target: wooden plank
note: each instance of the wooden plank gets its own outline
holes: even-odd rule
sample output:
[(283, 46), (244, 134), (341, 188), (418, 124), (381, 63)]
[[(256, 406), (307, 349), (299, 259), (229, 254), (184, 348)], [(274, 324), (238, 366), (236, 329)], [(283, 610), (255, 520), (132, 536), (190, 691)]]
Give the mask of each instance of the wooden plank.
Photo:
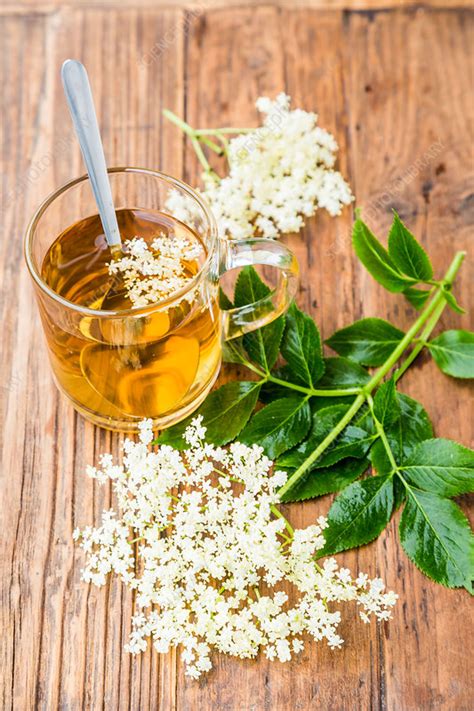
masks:
[[(415, 7), (452, 8), (472, 8), (471, 0), (426, 0), (419, 2), (412, 0), (121, 0), (120, 7), (151, 9), (186, 8), (204, 12), (218, 9), (268, 7), (282, 8), (291, 10), (296, 9), (331, 10), (371, 11)], [(3, 0), (0, 6), (0, 12), (13, 13), (48, 12), (58, 7), (82, 7), (86, 9), (94, 8), (115, 10), (119, 4), (116, 0), (21, 0), (15, 3), (10, 0)]]
[[(350, 118), (351, 170), (359, 203), (376, 233), (386, 235), (391, 219), (391, 208), (395, 208), (427, 247), (437, 273), (442, 276), (456, 250), (471, 249), (473, 232), (472, 199), (472, 103), (468, 99), (472, 82), (464, 67), (472, 40), (472, 25), (464, 14), (418, 12), (377, 15), (373, 20), (352, 14), (348, 21), (345, 45), (348, 49), (347, 100)], [(384, 707), (392, 711), (403, 709), (469, 709), (469, 662), (464, 650), (470, 648), (471, 633), (468, 626), (459, 625), (459, 620), (469, 619), (470, 600), (465, 592), (448, 590), (430, 583), (407, 559), (397, 541), (398, 515), (375, 545), (379, 573), (400, 595), (400, 604), (380, 640), (380, 662), (384, 668)], [(427, 356), (414, 365), (400, 385), (403, 391), (422, 402), (432, 418), (437, 436), (451, 437), (472, 447), (474, 436), (472, 420), (468, 415), (470, 387), (443, 376)], [(357, 266), (355, 286), (365, 315), (385, 314), (403, 328), (413, 320), (413, 311), (397, 296), (389, 295)], [(457, 281), (456, 295), (468, 307), (472, 293), (472, 249)], [(473, 327), (473, 318), (446, 310), (441, 322), (442, 328)]]
[[(123, 650), (130, 626), (131, 598), (115, 580), (104, 590), (90, 589), (79, 580), (80, 557), (70, 544), (73, 527), (93, 520), (110, 501), (110, 489), (101, 490), (85, 477), (85, 466), (105, 451), (119, 452), (121, 439), (95, 429), (74, 415), (70, 407), (58, 397), (50, 375), (28, 276), (22, 264), (21, 235), (34, 208), (54, 187), (84, 171), (72, 133), (59, 79), (60, 63), (70, 55), (82, 59), (88, 67), (95, 94), (109, 164), (134, 163), (149, 167), (160, 167), (174, 174), (181, 172), (181, 140), (172, 131), (162, 140), (160, 110), (163, 103), (180, 113), (183, 106), (183, 46), (180, 10), (155, 13), (84, 11), (67, 8), (54, 15), (16, 16), (3, 21), (4, 37), (2, 69), (6, 115), (3, 160), (10, 181), (6, 186), (3, 240), (0, 245), (4, 279), (2, 311), (5, 390), (3, 470), (6, 480), (1, 492), (7, 499), (2, 507), (6, 549), (2, 557), (2, 622), (10, 631), (1, 655), (4, 677), (1, 708), (36, 709), (68, 708), (169, 708), (173, 707), (175, 658), (160, 657), (151, 651), (135, 659)], [(174, 37), (163, 53), (144, 63), (143, 56), (163, 37)], [(175, 76), (162, 70), (172, 65)]]

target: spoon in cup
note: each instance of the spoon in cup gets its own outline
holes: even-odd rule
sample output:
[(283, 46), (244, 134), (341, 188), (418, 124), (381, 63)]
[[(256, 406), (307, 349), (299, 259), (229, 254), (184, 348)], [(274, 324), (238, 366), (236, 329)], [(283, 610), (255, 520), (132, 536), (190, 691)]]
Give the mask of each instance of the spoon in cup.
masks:
[(92, 189), (99, 213), (107, 243), (113, 254), (121, 251), (121, 239), (109, 181), (103, 147), (98, 126), (92, 93), (86, 69), (82, 63), (77, 60), (69, 59), (62, 64), (61, 74), (64, 90), (73, 123), (90, 180)]
[[(75, 130), (90, 180), (106, 240), (111, 252), (112, 261), (120, 259), (124, 254), (106, 164), (105, 158), (96, 115), (92, 93), (86, 69), (78, 60), (68, 59), (62, 65), (61, 74), (64, 90)], [(95, 304), (93, 308), (110, 311), (117, 311), (130, 308), (130, 304), (124, 283), (114, 277), (109, 288), (99, 303)], [(154, 330), (161, 336), (169, 327), (169, 315), (164, 311), (160, 319), (155, 318), (153, 324)], [(147, 329), (144, 321), (137, 321), (135, 328), (140, 327), (144, 333), (135, 333), (136, 340), (145, 340), (150, 337), (151, 324)], [(119, 321), (118, 328), (123, 330), (124, 325)], [(112, 341), (116, 340), (112, 334), (107, 334)]]

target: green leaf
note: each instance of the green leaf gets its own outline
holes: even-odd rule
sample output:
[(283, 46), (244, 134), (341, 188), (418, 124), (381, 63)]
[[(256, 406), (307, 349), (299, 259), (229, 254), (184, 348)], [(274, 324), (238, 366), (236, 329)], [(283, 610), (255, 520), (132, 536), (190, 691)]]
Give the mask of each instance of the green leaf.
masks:
[(372, 276), (389, 291), (394, 292), (401, 292), (414, 281), (404, 276), (393, 261), (386, 250), (371, 232), (367, 226), (361, 219), (357, 219), (354, 224), (353, 229), (353, 245), (356, 253), (359, 259)]
[(312, 397), (310, 401), (313, 414), (321, 410), (331, 406), (338, 405), (347, 405), (346, 410), (348, 407), (354, 401), (355, 395), (349, 395), (347, 396), (316, 396)]
[[(347, 406), (335, 405), (315, 413), (313, 417), (313, 425), (309, 437), (293, 450), (278, 460), (278, 466), (283, 468), (288, 467), (295, 468), (301, 466), (332, 430), (347, 410)], [(363, 458), (377, 436), (358, 426), (348, 425), (331, 445), (313, 465), (312, 469), (330, 466), (347, 457)]]
[(372, 465), (379, 475), (386, 475), (392, 473), (394, 469), (389, 459), (384, 445), (381, 439), (378, 439), (371, 448), (370, 453), (370, 458)]
[(369, 433), (372, 434), (376, 434), (375, 424), (372, 417), (370, 409), (367, 405), (363, 405), (353, 420), (351, 420), (351, 423), (359, 427), (361, 427)]
[(404, 472), (410, 483), (419, 488), (446, 497), (456, 496), (474, 491), (474, 452), (451, 440), (439, 438), (424, 441), (415, 448), (410, 457), (402, 466)]
[(429, 257), (423, 248), (413, 235), (407, 228), (400, 219), (396, 212), (394, 217), (388, 239), (388, 251), (391, 258), (397, 267), (405, 274), (410, 277), (419, 281), (425, 282), (431, 280), (433, 276), (433, 269)]
[(449, 587), (465, 587), (472, 592), (472, 581), (474, 577), (474, 541), (468, 521), (459, 507), (453, 502), (437, 495), (409, 487), (407, 497), (407, 502), (402, 513), (399, 529), (401, 543), (409, 558), (428, 576), (437, 582)]
[(417, 309), (421, 309), (429, 298), (431, 294), (430, 290), (426, 290), (420, 289), (413, 287), (408, 287), (402, 291), (408, 301)]
[(358, 460), (353, 458), (349, 458), (339, 462), (332, 466), (324, 468), (320, 468), (309, 471), (291, 487), (281, 499), (282, 502), (292, 502), (301, 501), (317, 497), (326, 494), (340, 491), (343, 489), (364, 473), (370, 464), (367, 459)]
[(350, 548), (363, 545), (375, 539), (386, 526), (390, 519), (393, 509), (393, 479), (391, 475), (371, 477), (352, 483), (336, 498), (328, 513), (328, 526), (324, 532), (326, 542), (324, 547), (320, 552), (320, 556), (330, 555)]
[(393, 424), (386, 428), (386, 435), (397, 463), (403, 461), (407, 458), (418, 443), (424, 440), (432, 438), (433, 434), (432, 426), (428, 416), (421, 404), (405, 395), (398, 393), (397, 397), (400, 407), (401, 414), (399, 419)]
[(406, 499), (406, 488), (404, 483), (402, 482), (401, 477), (397, 476), (394, 479), (394, 511), (398, 510), (401, 505)]
[(365, 385), (370, 380), (370, 376), (366, 369), (348, 359), (340, 357), (324, 358), (325, 368), (325, 372), (318, 384), (318, 389), (340, 389), (353, 388)]
[[(296, 392), (289, 387), (268, 381), (261, 386), (260, 399), (263, 403), (268, 403), (274, 400), (286, 397)], [(288, 366), (285, 365), (281, 367), (273, 369), (271, 375), (290, 384), (295, 381), (294, 377)]]
[(219, 287), (219, 307), (223, 310), (228, 310), (234, 308), (234, 305), (228, 296), (223, 290), (222, 287)]
[(401, 411), (395, 384), (393, 377), (388, 381), (381, 384), (376, 393), (374, 399), (374, 413), (377, 420), (385, 427), (392, 425), (400, 418)]
[[(381, 439), (378, 439), (370, 450), (370, 457), (372, 465), (379, 475), (384, 475), (391, 474), (394, 470), (394, 469), (389, 459), (383, 443)], [(406, 497), (406, 491), (404, 485), (398, 476), (393, 478), (394, 490), (394, 510), (397, 510)]]
[(464, 330), (448, 330), (426, 344), (430, 350), (431, 354), (438, 366), (444, 373), (453, 377), (462, 378), (474, 378), (474, 333)]
[(329, 466), (337, 462), (346, 457), (351, 457), (360, 458), (366, 455), (368, 451), (378, 436), (359, 427), (349, 424), (332, 444), (315, 463), (315, 468)]
[(309, 404), (307, 399), (302, 397), (287, 397), (273, 402), (257, 412), (240, 434), (239, 439), (242, 443), (250, 445), (255, 443), (261, 445), (264, 449), (266, 454), (273, 460), (285, 451), (297, 444), (306, 436), (311, 424), (311, 413)]
[(223, 445), (236, 438), (247, 422), (257, 402), (260, 386), (258, 382), (235, 381), (226, 384), (211, 392), (198, 410), (186, 419), (163, 431), (158, 438), (158, 443), (172, 446), (178, 449), (186, 449), (187, 445), (183, 438), (185, 430), (193, 418), (201, 414), (203, 418), (202, 425), (206, 427), (206, 440), (216, 445)]
[(297, 447), (280, 458), (277, 463), (280, 468), (296, 468), (302, 464), (309, 455), (325, 438), (332, 430), (346, 412), (349, 406), (343, 405), (332, 405), (313, 414), (313, 422), (309, 438), (303, 442)]
[(286, 326), (281, 345), (281, 352), (299, 382), (310, 387), (315, 385), (323, 374), (324, 370), (320, 335), (317, 326), (311, 317), (300, 310), (293, 302), (286, 315)]
[(443, 294), (446, 301), (453, 311), (459, 314), (464, 314), (466, 313), (465, 309), (460, 306), (451, 290), (444, 286), (443, 290)]
[[(285, 317), (281, 316), (268, 325), (248, 334), (243, 337), (244, 346), (251, 359), (263, 367), (266, 372), (270, 371), (277, 359), (281, 340), (285, 326)], [(243, 268), (237, 278), (234, 295), (235, 306), (239, 307), (253, 303), (267, 296), (272, 290), (262, 281), (253, 267), (249, 266)]]
[(224, 341), (222, 348), (222, 353), (223, 361), (227, 363), (240, 364), (245, 365), (248, 361), (247, 355), (243, 347), (242, 338)]
[(370, 366), (379, 366), (383, 364), (403, 337), (404, 333), (385, 320), (377, 318), (365, 318), (335, 332), (325, 343), (342, 356), (345, 356), (363, 365)]

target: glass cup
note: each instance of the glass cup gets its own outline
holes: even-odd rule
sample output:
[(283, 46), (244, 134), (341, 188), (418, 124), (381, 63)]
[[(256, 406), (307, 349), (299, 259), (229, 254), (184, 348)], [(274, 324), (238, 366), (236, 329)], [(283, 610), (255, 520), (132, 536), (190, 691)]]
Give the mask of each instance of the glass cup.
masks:
[[(61, 233), (72, 225), (97, 213), (88, 176), (83, 176), (59, 188), (44, 201), (31, 220), (25, 236), (25, 257), (33, 282), (56, 384), (80, 414), (97, 425), (113, 430), (135, 432), (144, 416), (151, 419), (155, 428), (166, 428), (191, 414), (204, 400), (219, 373), (223, 340), (234, 338), (268, 324), (285, 311), (296, 291), (298, 271), (296, 258), (283, 244), (267, 239), (228, 241), (219, 239), (215, 219), (202, 197), (181, 181), (156, 171), (134, 168), (112, 168), (109, 173), (115, 209), (128, 208), (159, 211), (182, 221), (197, 234), (206, 252), (199, 270), (182, 290), (161, 301), (144, 307), (113, 311), (85, 307), (67, 300), (53, 290), (42, 277), (42, 265), (49, 248)], [(251, 264), (269, 265), (279, 269), (277, 286), (268, 296), (248, 305), (224, 311), (219, 307), (219, 279), (226, 271)]]

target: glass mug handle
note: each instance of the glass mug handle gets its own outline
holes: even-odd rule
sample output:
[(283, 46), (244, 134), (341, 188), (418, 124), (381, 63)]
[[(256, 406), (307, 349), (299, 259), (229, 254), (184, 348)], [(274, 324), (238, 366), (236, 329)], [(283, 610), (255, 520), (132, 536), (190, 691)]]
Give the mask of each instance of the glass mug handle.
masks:
[(265, 297), (251, 304), (223, 311), (222, 318), (223, 336), (226, 341), (232, 339), (259, 328), (271, 322), (286, 311), (296, 293), (299, 273), (298, 263), (295, 256), (290, 250), (280, 243), (270, 239), (251, 239), (247, 240), (220, 240), (219, 244), (220, 256), (219, 276), (232, 269), (250, 265), (265, 265), (275, 267), (280, 271), (277, 287)]

